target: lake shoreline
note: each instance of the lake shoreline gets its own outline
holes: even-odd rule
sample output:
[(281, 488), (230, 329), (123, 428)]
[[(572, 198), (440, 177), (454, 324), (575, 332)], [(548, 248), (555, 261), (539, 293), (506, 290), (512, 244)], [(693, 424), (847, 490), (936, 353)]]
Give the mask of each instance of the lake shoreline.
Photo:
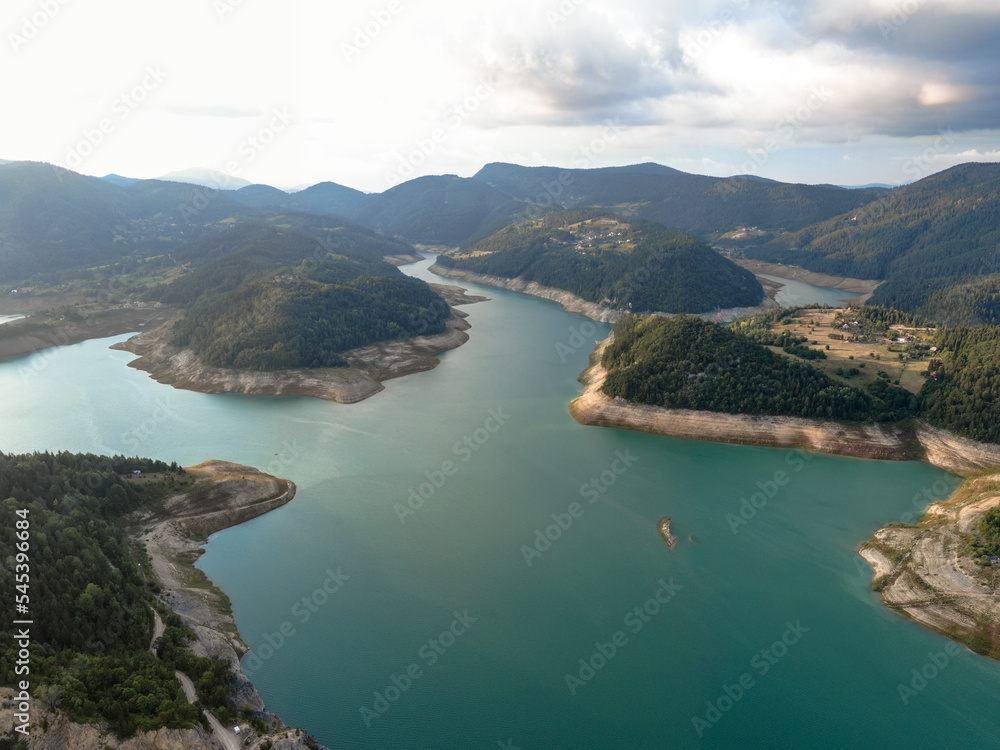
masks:
[(629, 403), (623, 399), (613, 399), (600, 391), (607, 373), (600, 362), (604, 349), (613, 339), (609, 337), (600, 343), (591, 355), (590, 365), (578, 378), (584, 385), (583, 393), (570, 403), (570, 412), (577, 421), (583, 424), (635, 430), (688, 439), (765, 447), (779, 447), (835, 455), (886, 460), (918, 460), (956, 474), (977, 472), (1000, 466), (1000, 447), (968, 440), (915, 420), (893, 425), (847, 424), (791, 417), (756, 416), (673, 409)]
[(872, 296), (877, 288), (884, 281), (878, 280), (870, 280), (836, 276), (810, 271), (802, 267), (745, 259), (734, 259), (733, 262), (758, 276), (758, 281), (764, 284), (767, 280), (759, 278), (761, 274), (782, 278), (825, 288), (836, 289), (855, 294), (853, 298), (846, 300), (846, 305), (862, 305)]
[[(476, 273), (460, 269), (445, 267), (435, 262), (429, 267), (429, 271), (440, 276), (515, 291), (559, 303), (568, 312), (583, 315), (597, 322), (614, 324), (630, 313), (604, 305), (588, 301), (565, 290), (544, 286), (536, 282), (518, 278), (513, 279)], [(759, 306), (731, 308), (696, 314), (699, 318), (716, 323), (729, 323), (756, 315), (779, 306), (772, 297), (776, 290), (772, 287), (765, 287), (765, 298)], [(672, 317), (674, 313), (653, 313), (665, 317)]]
[(433, 285), (434, 290), (443, 295), (453, 311), (444, 333), (401, 340), (381, 342), (351, 350), (342, 354), (351, 366), (342, 368), (306, 368), (272, 371), (239, 370), (213, 367), (201, 362), (192, 350), (171, 345), (167, 326), (145, 332), (110, 347), (139, 355), (129, 366), (147, 373), (158, 382), (178, 388), (204, 393), (242, 393), (253, 396), (308, 396), (345, 404), (357, 403), (384, 390), (383, 381), (434, 369), (440, 362), (436, 355), (460, 346), (469, 340), (467, 314), (457, 309), (458, 305), (472, 304), (488, 298), (467, 295), (458, 287)]
[(1000, 617), (1000, 606), (995, 577), (991, 586), (976, 578), (972, 563), (957, 552), (986, 511), (1000, 504), (1000, 474), (993, 473), (1000, 465), (1000, 447), (968, 440), (915, 420), (897, 425), (850, 425), (787, 417), (757, 417), (629, 404), (623, 399), (614, 399), (599, 391), (607, 374), (599, 359), (613, 338), (609, 336), (592, 352), (590, 365), (578, 379), (584, 384), (583, 394), (569, 404), (572, 416), (582, 424), (634, 430), (687, 439), (764, 447), (773, 447), (877, 460), (921, 461), (966, 478), (966, 482), (947, 501), (932, 504), (916, 527), (896, 524), (881, 528), (857, 551), (873, 567), (873, 589), (879, 591), (884, 604), (920, 624), (981, 653), (1000, 659), (1000, 636), (993, 625)]

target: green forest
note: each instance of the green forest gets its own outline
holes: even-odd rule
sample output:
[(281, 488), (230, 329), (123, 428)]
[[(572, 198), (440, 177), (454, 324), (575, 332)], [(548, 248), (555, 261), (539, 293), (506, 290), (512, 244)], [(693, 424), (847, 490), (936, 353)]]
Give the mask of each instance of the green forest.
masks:
[(592, 302), (606, 301), (615, 307), (636, 311), (707, 312), (715, 309), (758, 305), (765, 294), (754, 276), (688, 235), (643, 220), (625, 222), (597, 208), (555, 212), (505, 228), (460, 254), (439, 256), (438, 264), (506, 278), (521, 278), (568, 291)]
[[(861, 422), (892, 422), (913, 416), (962, 436), (985, 442), (1000, 443), (1000, 326), (941, 329), (935, 339), (943, 363), (916, 396), (881, 379), (862, 389), (839, 383), (812, 365), (783, 356), (766, 347), (779, 345), (798, 356), (802, 344), (767, 332), (768, 318), (786, 311), (772, 311), (739, 327), (720, 327), (691, 316), (661, 317), (628, 316), (615, 326), (613, 343), (605, 350), (602, 362), (609, 372), (602, 389), (607, 395), (642, 404), (737, 414), (788, 416)], [(868, 323), (913, 322), (895, 311), (875, 307)]]
[(327, 252), (314, 237), (299, 232), (257, 225), (236, 227), (221, 239), (203, 242), (202, 263), (170, 284), (148, 291), (146, 298), (187, 308), (183, 319), (174, 324), (172, 344), (190, 347), (204, 363), (216, 367), (261, 370), (347, 366), (342, 352), (376, 342), (444, 332), (451, 313), (448, 304), (423, 281), (409, 277), (390, 264), (350, 248), (340, 248), (361, 258)]
[(719, 326), (692, 316), (660, 317), (629, 316), (615, 325), (613, 342), (605, 351), (602, 362), (609, 371), (602, 390), (609, 396), (667, 408), (703, 410), (734, 414), (785, 416), (848, 421), (895, 421), (910, 415), (912, 396), (901, 389), (883, 383), (874, 393), (838, 383), (811, 365), (780, 355), (730, 327)]
[(841, 276), (887, 280), (875, 292), (871, 302), (922, 315), (946, 325), (1000, 324), (1000, 164), (964, 164), (895, 190), (882, 198), (850, 212), (798, 231), (785, 233), (763, 245), (743, 249), (748, 257), (803, 266), (811, 270)]
[[(64, 453), (0, 454), (0, 553), (13, 564), (0, 567), (1, 590), (15, 592), (15, 563), (27, 558), (31, 620), (31, 677), (33, 697), (52, 708), (62, 710), (75, 722), (108, 721), (120, 737), (161, 727), (184, 728), (201, 722), (199, 706), (188, 703), (173, 671), (180, 668), (196, 683), (202, 703), (226, 717), (234, 712), (227, 695), (231, 677), (227, 664), (174, 649), (159, 659), (149, 652), (155, 594), (159, 590), (142, 547), (133, 545), (123, 529), (123, 516), (189, 484), (190, 479), (179, 466), (147, 459)], [(16, 650), (9, 621), (0, 625), (0, 685), (15, 685)], [(17, 546), (19, 529), (31, 535), (29, 553), (23, 553)], [(131, 481), (134, 469), (153, 476), (140, 482)]]

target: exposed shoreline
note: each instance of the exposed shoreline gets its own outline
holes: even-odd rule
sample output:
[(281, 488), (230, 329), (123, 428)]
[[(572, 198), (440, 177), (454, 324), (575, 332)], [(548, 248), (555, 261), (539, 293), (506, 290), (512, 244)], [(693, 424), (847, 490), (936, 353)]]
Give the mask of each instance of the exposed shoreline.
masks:
[[(757, 275), (764, 274), (821, 287), (838, 289), (858, 295), (846, 302), (853, 305), (864, 304), (874, 293), (877, 287), (883, 282), (879, 280), (869, 280), (835, 276), (811, 271), (801, 267), (746, 259), (733, 259), (736, 264)], [(767, 280), (758, 279), (762, 284)]]
[(978, 443), (915, 420), (897, 425), (850, 425), (787, 417), (757, 417), (637, 405), (607, 396), (599, 390), (607, 374), (599, 360), (612, 337), (608, 337), (592, 354), (590, 367), (580, 375), (584, 393), (570, 404), (571, 415), (583, 424), (628, 429), (688, 439), (768, 447), (778, 447), (861, 458), (922, 461), (955, 474), (967, 475), (967, 481), (948, 501), (932, 504), (917, 526), (895, 524), (879, 529), (858, 553), (874, 567), (874, 584), (885, 604), (922, 625), (980, 652), (1000, 658), (1000, 637), (995, 624), (1000, 618), (999, 569), (990, 583), (977, 574), (974, 564), (958, 555), (963, 542), (983, 514), (1000, 503), (1000, 446)]
[(951, 499), (931, 505), (923, 519), (915, 526), (896, 524), (879, 529), (858, 553), (873, 567), (873, 589), (879, 591), (884, 604), (927, 628), (960, 642), (978, 653), (1000, 659), (1000, 635), (995, 627), (1000, 617), (1000, 565), (981, 567), (959, 553), (980, 520), (987, 511), (1000, 505), (1000, 474), (988, 472), (981, 476), (969, 478)]
[[(126, 520), (130, 538), (145, 546), (154, 573), (162, 588), (157, 597), (162, 605), (176, 613), (197, 637), (188, 647), (199, 656), (219, 656), (228, 662), (235, 677), (232, 695), (236, 707), (248, 706), (268, 727), (266, 734), (253, 731), (242, 721), (245, 731), (239, 735), (215, 721), (212, 734), (200, 726), (184, 729), (160, 728), (120, 740), (105, 723), (79, 724), (70, 721), (67, 714), (34, 701), (31, 709), (32, 725), (28, 746), (34, 750), (108, 750), (173, 750), (177, 748), (205, 749), (219, 746), (282, 750), (326, 750), (300, 729), (290, 728), (277, 715), (267, 712), (262, 697), (243, 671), (240, 659), (249, 650), (237, 630), (227, 595), (215, 586), (194, 563), (203, 553), (209, 534), (244, 523), (290, 502), (296, 495), (296, 486), (292, 482), (263, 473), (255, 468), (213, 459), (185, 469), (195, 483), (155, 505), (140, 510)], [(13, 726), (14, 702), (6, 700), (14, 691), (4, 687), (0, 719)], [(162, 631), (163, 621), (154, 611), (154, 637)], [(178, 673), (188, 683), (185, 690), (190, 701), (193, 693), (189, 678)], [(133, 481), (150, 481), (144, 475)]]
[(163, 588), (160, 600), (177, 614), (197, 635), (189, 649), (199, 656), (219, 656), (228, 661), (235, 676), (234, 703), (238, 706), (248, 706), (262, 716), (273, 729), (268, 735), (256, 737), (252, 747), (257, 748), (268, 740), (287, 748), (307, 748), (306, 740), (299, 730), (290, 729), (276, 715), (266, 713), (264, 701), (253, 684), (243, 672), (240, 660), (250, 649), (240, 635), (231, 611), (229, 598), (195, 564), (211, 534), (244, 523), (293, 501), (297, 490), (294, 483), (264, 473), (252, 467), (219, 460), (212, 460), (184, 469), (195, 478), (195, 486), (165, 499), (160, 508), (147, 511), (133, 519), (137, 541), (144, 544), (154, 571)]
[(1000, 447), (968, 440), (915, 420), (893, 425), (847, 424), (791, 417), (763, 417), (688, 410), (675, 410), (652, 406), (630, 404), (623, 399), (614, 399), (599, 391), (607, 373), (599, 361), (604, 349), (612, 341), (610, 336), (591, 354), (591, 364), (579, 378), (585, 387), (583, 393), (569, 405), (575, 419), (584, 424), (635, 430), (689, 439), (768, 447), (783, 447), (836, 455), (887, 460), (920, 460), (951, 472), (961, 474), (981, 471), (1000, 466)]
[(293, 369), (267, 372), (218, 368), (203, 364), (190, 349), (172, 346), (169, 342), (169, 328), (163, 327), (143, 333), (110, 347), (139, 355), (128, 366), (147, 372), (156, 381), (178, 388), (205, 393), (243, 393), (249, 395), (286, 396), (309, 396), (347, 404), (359, 402), (384, 390), (383, 381), (433, 369), (441, 362), (435, 355), (456, 348), (469, 340), (467, 314), (454, 308), (458, 305), (471, 304), (487, 298), (466, 295), (464, 290), (455, 287), (433, 285), (452, 307), (452, 314), (445, 333), (373, 344), (343, 353), (351, 367), (334, 368)]
[[(565, 290), (544, 286), (536, 282), (518, 278), (513, 279), (476, 273), (464, 270), (445, 267), (435, 263), (430, 266), (429, 271), (443, 277), (457, 279), (479, 284), (497, 287), (527, 294), (559, 303), (568, 312), (583, 315), (597, 322), (608, 323), (616, 323), (630, 313), (621, 310), (585, 300)], [(698, 314), (697, 317), (716, 323), (727, 323), (756, 315), (778, 306), (770, 296), (766, 296), (760, 306), (746, 308), (739, 307)], [(672, 317), (671, 313), (655, 313), (667, 317)]]

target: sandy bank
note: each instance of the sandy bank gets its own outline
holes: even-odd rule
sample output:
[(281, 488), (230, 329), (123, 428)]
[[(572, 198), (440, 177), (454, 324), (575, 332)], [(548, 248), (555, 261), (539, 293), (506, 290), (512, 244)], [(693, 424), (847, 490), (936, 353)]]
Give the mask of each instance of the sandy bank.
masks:
[[(501, 277), (479, 274), (464, 270), (445, 267), (435, 263), (428, 270), (445, 278), (453, 278), (528, 294), (559, 303), (566, 311), (583, 315), (597, 322), (615, 323), (629, 313), (608, 306), (588, 301), (561, 289), (543, 286), (533, 281), (527, 281), (522, 278), (509, 279)], [(728, 323), (755, 315), (777, 306), (772, 299), (766, 298), (760, 306), (748, 308), (733, 308), (698, 314), (701, 319), (716, 323)], [(669, 313), (657, 313), (669, 317)]]
[(890, 425), (856, 425), (788, 417), (765, 417), (676, 409), (630, 404), (623, 399), (612, 399), (600, 391), (607, 373), (599, 362), (604, 349), (612, 340), (609, 336), (592, 354), (590, 367), (580, 377), (585, 392), (570, 404), (570, 412), (580, 423), (635, 430), (696, 440), (773, 447), (784, 447), (816, 452), (866, 458), (893, 460), (922, 460), (951, 472), (964, 473), (1000, 466), (1000, 447), (977, 443), (915, 421)]
[(477, 302), (487, 298), (464, 295), (464, 290), (434, 285), (453, 308), (445, 333), (374, 344), (343, 353), (351, 367), (296, 369), (264, 372), (218, 368), (206, 365), (188, 348), (180, 348), (169, 344), (170, 329), (166, 327), (143, 333), (112, 347), (140, 355), (128, 365), (146, 372), (158, 382), (203, 393), (242, 393), (250, 395), (267, 395), (310, 396), (347, 404), (359, 402), (385, 389), (382, 381), (432, 369), (441, 362), (435, 355), (457, 347), (469, 340), (466, 313), (453, 309), (455, 305)]

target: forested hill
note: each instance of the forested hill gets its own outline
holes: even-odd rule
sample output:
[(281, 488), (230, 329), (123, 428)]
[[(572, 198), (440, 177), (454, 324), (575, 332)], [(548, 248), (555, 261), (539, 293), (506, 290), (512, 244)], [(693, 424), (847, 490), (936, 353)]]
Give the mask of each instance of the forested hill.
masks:
[(935, 372), (916, 396), (880, 380), (862, 389), (839, 383), (811, 364), (780, 355), (735, 328), (718, 326), (690, 316), (664, 317), (627, 316), (614, 327), (614, 341), (606, 350), (601, 364), (609, 371), (602, 390), (608, 395), (639, 404), (737, 414), (788, 416), (843, 421), (888, 422), (914, 416), (962, 436), (985, 442), (1000, 444), (1000, 327), (986, 326), (940, 330), (936, 343), (943, 363), (934, 364)]
[(525, 167), (512, 164), (491, 163), (475, 174), (476, 178), (518, 199), (548, 206), (552, 205), (570, 207), (599, 206), (623, 216), (644, 218), (674, 229), (700, 236), (725, 233), (745, 226), (757, 226), (769, 230), (796, 230), (871, 203), (885, 194), (884, 189), (848, 189), (827, 185), (790, 184), (744, 176), (721, 178), (690, 174), (656, 164), (641, 164), (624, 167), (567, 169), (552, 167)]
[(120, 185), (46, 164), (19, 162), (0, 166), (0, 282), (22, 280), (34, 274), (80, 268), (119, 260), (125, 256), (147, 257), (168, 251), (200, 235), (205, 226), (229, 217), (255, 215), (254, 210), (233, 200), (222, 192), (179, 183), (152, 181), (141, 181)]
[[(199, 697), (208, 705), (221, 707), (223, 720), (232, 715), (228, 690), (231, 678), (227, 662), (199, 658), (179, 648), (168, 658), (157, 658), (149, 652), (156, 587), (143, 549), (133, 546), (121, 526), (124, 515), (189, 485), (187, 474), (177, 466), (146, 459), (62, 453), (0, 456), (0, 555), (9, 563), (0, 567), (0, 588), (11, 597), (26, 591), (31, 619), (31, 689), (33, 699), (66, 712), (74, 723), (107, 722), (120, 737), (161, 727), (184, 728), (199, 724), (199, 709), (187, 701), (173, 671), (182, 668), (199, 686)], [(15, 686), (18, 654), (9, 617), (0, 626), (0, 685)], [(19, 553), (31, 560), (29, 585), (18, 587), (14, 574)], [(190, 632), (174, 615), (167, 630), (183, 641)], [(135, 470), (144, 472), (141, 481), (131, 475)], [(31, 547), (18, 547), (28, 537)]]
[(951, 324), (997, 323), (996, 279), (990, 288), (970, 288), (971, 296), (953, 286), (979, 282), (982, 275), (1000, 274), (1000, 164), (975, 164), (960, 165), (901, 188), (871, 204), (794, 233), (785, 234), (762, 246), (744, 250), (749, 257), (804, 266), (808, 269), (841, 276), (887, 279), (872, 299), (872, 304), (886, 304)]
[(230, 234), (219, 239), (225, 243), (220, 256), (210, 247), (201, 247), (204, 256), (213, 258), (170, 284), (150, 291), (147, 297), (188, 308), (183, 319), (174, 324), (173, 343), (191, 348), (204, 363), (217, 367), (260, 370), (346, 366), (342, 351), (381, 341), (442, 332), (451, 313), (448, 305), (423, 281), (406, 276), (395, 267), (381, 260), (359, 260), (327, 252), (309, 235), (271, 227), (255, 226), (232, 229)]
[(644, 311), (701, 313), (723, 308), (756, 306), (764, 299), (764, 291), (755, 277), (688, 235), (666, 229), (652, 222), (623, 220), (598, 208), (554, 212), (505, 228), (463, 252), (439, 257), (438, 264), (506, 278), (521, 278), (568, 291), (591, 302), (606, 302), (616, 308)]
[(609, 396), (623, 398), (631, 402), (680, 409), (691, 409), (736, 414), (784, 416), (854, 421), (895, 419), (906, 415), (895, 413), (880, 399), (850, 386), (837, 383), (824, 373), (808, 364), (781, 355), (727, 327), (722, 327), (691, 316), (678, 316), (673, 318), (629, 316), (615, 325), (613, 342), (605, 351), (602, 364), (609, 371), (602, 390)]

